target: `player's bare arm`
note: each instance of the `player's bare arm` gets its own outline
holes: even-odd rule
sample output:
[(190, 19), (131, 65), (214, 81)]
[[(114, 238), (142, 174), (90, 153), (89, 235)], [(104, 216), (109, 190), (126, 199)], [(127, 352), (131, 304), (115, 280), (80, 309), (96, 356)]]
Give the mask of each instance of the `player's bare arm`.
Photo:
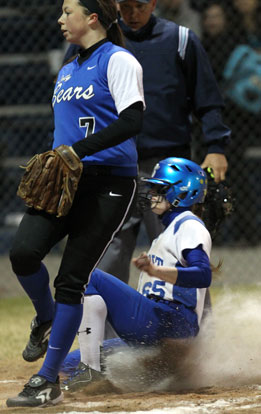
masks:
[(176, 283), (178, 274), (178, 270), (174, 267), (160, 266), (153, 264), (150, 258), (145, 251), (138, 256), (138, 257), (133, 259), (133, 264), (141, 271), (142, 271), (146, 272), (149, 276), (158, 278), (164, 281), (169, 283), (174, 284)]

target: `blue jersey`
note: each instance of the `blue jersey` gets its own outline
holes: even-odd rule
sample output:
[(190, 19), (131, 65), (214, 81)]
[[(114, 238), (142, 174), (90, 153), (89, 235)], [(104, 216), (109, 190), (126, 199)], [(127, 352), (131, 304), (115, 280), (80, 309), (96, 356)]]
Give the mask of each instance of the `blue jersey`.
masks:
[[(54, 112), (54, 120), (55, 124), (53, 148), (62, 144), (71, 145), (106, 127), (118, 119), (119, 113), (135, 102), (140, 101), (144, 102), (142, 82), (142, 70), (140, 65), (134, 57), (124, 49), (114, 45), (110, 42), (106, 42), (96, 49), (91, 56), (80, 64), (78, 56), (60, 70), (55, 87), (52, 101)], [(90, 156), (86, 156), (82, 160), (90, 164), (132, 167), (137, 164), (137, 155), (135, 138), (130, 138), (120, 144), (98, 152)]]

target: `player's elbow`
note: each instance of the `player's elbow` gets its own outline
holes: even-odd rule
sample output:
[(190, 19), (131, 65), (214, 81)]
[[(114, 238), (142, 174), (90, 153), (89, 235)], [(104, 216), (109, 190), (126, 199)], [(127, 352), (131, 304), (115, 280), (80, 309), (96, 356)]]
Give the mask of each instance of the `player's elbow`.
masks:
[(199, 287), (206, 288), (210, 287), (212, 279), (212, 273), (210, 268), (208, 267), (201, 269), (203, 270), (202, 275), (202, 286)]

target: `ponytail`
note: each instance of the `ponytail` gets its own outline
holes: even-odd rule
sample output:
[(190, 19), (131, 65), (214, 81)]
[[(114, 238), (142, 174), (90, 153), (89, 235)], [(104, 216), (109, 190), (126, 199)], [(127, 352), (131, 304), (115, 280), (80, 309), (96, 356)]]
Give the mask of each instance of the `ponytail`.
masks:
[(115, 0), (78, 0), (79, 4), (85, 9), (85, 13), (88, 15), (92, 13), (97, 13), (99, 20), (101, 24), (105, 29), (107, 34), (107, 38), (113, 43), (119, 46), (125, 47), (125, 43), (123, 34), (119, 25), (117, 21), (118, 12)]
[(119, 46), (125, 47), (125, 43), (123, 34), (121, 29), (118, 23), (118, 12), (116, 2), (115, 0), (96, 0), (98, 3), (102, 11), (103, 17), (102, 21), (101, 22), (106, 30), (108, 40), (115, 44)]
[(111, 25), (107, 30), (107, 36), (108, 40), (112, 42), (114, 44), (123, 47), (125, 47), (125, 41), (122, 30), (121, 29), (118, 23), (115, 22), (111, 24)]

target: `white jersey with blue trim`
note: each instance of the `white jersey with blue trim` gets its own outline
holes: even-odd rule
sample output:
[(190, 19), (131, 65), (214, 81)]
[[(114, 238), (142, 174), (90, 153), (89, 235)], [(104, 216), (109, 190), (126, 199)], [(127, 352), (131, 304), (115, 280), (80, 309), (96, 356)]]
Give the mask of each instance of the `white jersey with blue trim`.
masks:
[[(145, 109), (142, 76), (142, 67), (130, 52), (108, 41), (104, 43), (93, 52), (90, 57), (80, 64), (77, 57), (71, 62), (65, 65), (59, 72), (53, 95), (52, 103), (54, 112), (54, 121), (55, 125), (53, 149), (62, 144), (71, 145), (106, 127), (118, 119), (118, 114), (135, 102), (142, 101)], [(132, 167), (137, 165), (137, 155), (135, 138), (131, 138), (118, 145), (98, 152), (81, 160), (93, 164)]]
[[(182, 254), (185, 249), (192, 249), (201, 245), (206, 254), (210, 257), (212, 243), (210, 235), (208, 231), (200, 219), (190, 211), (185, 211), (178, 215), (160, 235), (154, 240), (148, 253), (153, 263), (159, 266), (175, 267), (177, 266), (188, 267), (187, 263)], [(146, 272), (141, 272), (139, 280), (138, 291), (146, 296), (152, 294), (157, 295), (166, 300), (177, 301), (195, 310), (197, 314), (199, 325), (202, 316), (205, 298), (206, 288), (186, 288), (174, 285), (157, 278), (148, 276)]]

